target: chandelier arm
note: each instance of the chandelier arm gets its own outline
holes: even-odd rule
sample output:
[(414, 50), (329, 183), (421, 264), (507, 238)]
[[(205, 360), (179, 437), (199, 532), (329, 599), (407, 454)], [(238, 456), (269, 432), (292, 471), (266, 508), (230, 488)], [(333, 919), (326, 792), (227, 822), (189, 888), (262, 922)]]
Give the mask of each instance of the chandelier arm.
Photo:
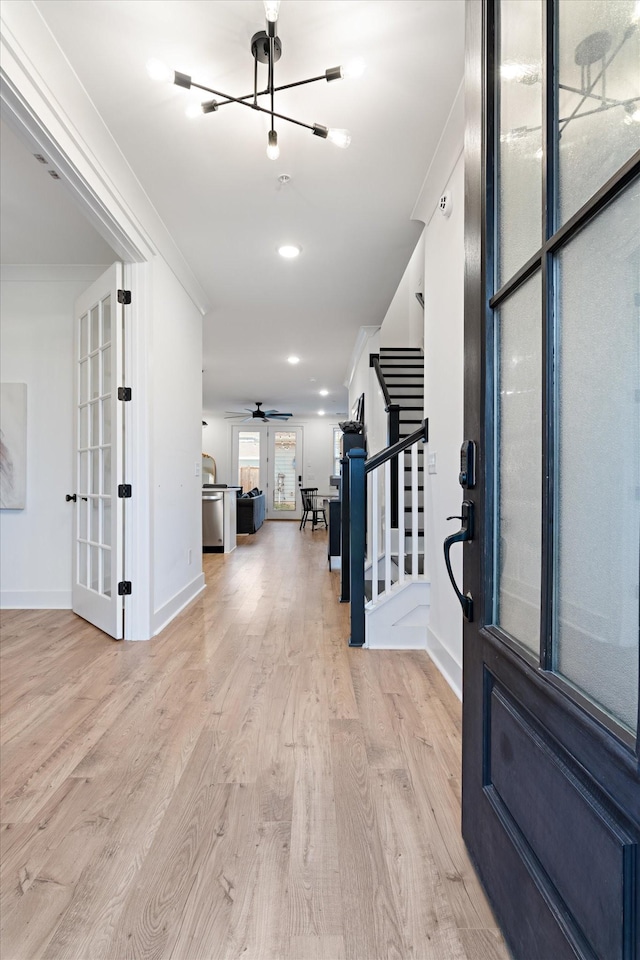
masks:
[(326, 80), (326, 75), (322, 73), (322, 75), (299, 81), (278, 86), (274, 88), (274, 92), (278, 92), (284, 90), (319, 81), (320, 80)]
[(559, 135), (562, 134), (564, 127), (574, 118), (585, 101), (593, 91), (597, 83), (603, 75), (606, 70), (617, 56), (623, 46), (635, 30), (635, 26), (631, 29), (627, 29), (624, 34), (622, 39), (607, 61), (603, 61), (603, 67), (593, 80), (588, 85), (587, 91), (581, 91), (581, 99), (569, 117), (565, 120), (563, 125), (559, 130)]
[(203, 90), (214, 95), (226, 98), (227, 103), (231, 102), (246, 106), (250, 109), (267, 114), (267, 115), (281, 119), (303, 127), (312, 131), (314, 130), (314, 126), (295, 119), (274, 111), (249, 103), (245, 100), (233, 97), (225, 93), (192, 81), (191, 86), (197, 89)]
[(573, 120), (592, 115), (605, 112), (607, 110), (615, 108), (619, 106), (625, 106), (629, 103), (635, 103), (637, 98), (635, 98), (630, 101), (609, 102), (603, 107), (590, 110), (575, 114), (572, 114), (571, 118), (565, 118), (560, 118), (559, 123), (568, 123), (569, 119)]
[[(585, 95), (586, 97), (600, 102), (606, 107), (625, 106), (638, 100), (638, 97), (633, 97), (621, 100), (590, 93)], [(566, 91), (580, 95), (583, 95), (584, 91), (566, 84), (560, 83), (559, 88)], [(581, 116), (586, 114), (580, 114)]]

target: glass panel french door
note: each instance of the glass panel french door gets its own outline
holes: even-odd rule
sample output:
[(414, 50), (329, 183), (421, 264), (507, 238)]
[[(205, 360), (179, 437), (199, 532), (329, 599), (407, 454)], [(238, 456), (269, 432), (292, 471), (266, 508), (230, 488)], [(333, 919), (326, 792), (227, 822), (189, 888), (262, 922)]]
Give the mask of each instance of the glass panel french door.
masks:
[(75, 311), (76, 323), (76, 495), (73, 564), (72, 603), (73, 611), (116, 639), (123, 637), (123, 597), (118, 594), (118, 583), (123, 579), (123, 501), (118, 496), (118, 486), (123, 467), (123, 435), (122, 418), (118, 411), (117, 387), (122, 384), (122, 310), (117, 301), (117, 291), (122, 285), (122, 264), (115, 264), (77, 300)]
[(235, 479), (236, 484), (242, 487), (242, 493), (247, 493), (255, 488), (262, 489), (266, 482), (265, 472), (266, 456), (264, 439), (266, 439), (261, 428), (251, 430), (235, 427), (236, 433), (235, 442), (237, 446), (237, 475)]
[(568, 958), (638, 960), (640, 920), (640, 774), (638, 736), (640, 548), (640, 3), (630, 0), (471, 0), (467, 4), (467, 67), (465, 355), (465, 437), (478, 446), (478, 482), (463, 493), (474, 519), (472, 538), (464, 544), (464, 593), (473, 599), (474, 621), (464, 624), (463, 834), (514, 956), (535, 960)]
[(277, 425), (272, 421), (262, 424), (233, 425), (232, 438), (232, 458), (235, 481), (245, 493), (255, 488), (264, 492), (266, 500), (266, 519), (301, 519), (301, 501), (298, 478), (302, 471), (302, 428)]
[(301, 474), (302, 454), (302, 431), (300, 427), (287, 427), (277, 428), (269, 425), (269, 472), (270, 494), (267, 508), (270, 519), (301, 519), (301, 499), (298, 478)]

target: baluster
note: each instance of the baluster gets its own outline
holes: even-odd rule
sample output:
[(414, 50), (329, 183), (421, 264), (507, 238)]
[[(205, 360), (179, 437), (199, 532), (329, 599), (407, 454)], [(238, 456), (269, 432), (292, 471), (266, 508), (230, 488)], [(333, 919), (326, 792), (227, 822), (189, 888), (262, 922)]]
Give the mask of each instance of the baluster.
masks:
[(418, 532), (419, 526), (418, 503), (418, 446), (416, 442), (411, 449), (411, 493), (412, 515), (412, 564), (411, 573), (412, 577), (416, 577), (418, 570)]
[(372, 599), (374, 605), (378, 597), (378, 567), (379, 545), (379, 472), (376, 470), (371, 473), (372, 484), (371, 507), (371, 542), (372, 540), (371, 555)]
[(399, 582), (403, 583), (405, 579), (405, 493), (404, 488), (405, 484), (404, 457), (402, 453), (397, 459), (397, 465), (398, 489), (399, 493), (398, 498), (399, 507), (398, 512), (398, 552)]

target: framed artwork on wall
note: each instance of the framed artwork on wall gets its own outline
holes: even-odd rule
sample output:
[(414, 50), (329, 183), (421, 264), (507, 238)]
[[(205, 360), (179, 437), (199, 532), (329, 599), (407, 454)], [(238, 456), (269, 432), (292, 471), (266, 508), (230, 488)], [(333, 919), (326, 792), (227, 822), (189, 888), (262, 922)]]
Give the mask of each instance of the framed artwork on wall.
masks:
[(2, 383), (0, 387), (0, 508), (16, 510), (26, 508), (26, 467), (27, 385), (23, 383)]

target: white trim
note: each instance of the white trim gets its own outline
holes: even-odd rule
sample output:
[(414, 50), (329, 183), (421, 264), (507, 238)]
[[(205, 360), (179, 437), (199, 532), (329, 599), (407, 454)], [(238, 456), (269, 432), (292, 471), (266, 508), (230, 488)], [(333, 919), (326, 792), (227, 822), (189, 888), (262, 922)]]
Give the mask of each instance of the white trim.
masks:
[(125, 640), (148, 640), (152, 635), (153, 579), (153, 530), (151, 520), (153, 513), (153, 486), (151, 472), (152, 405), (147, 402), (149, 362), (152, 352), (152, 340), (149, 287), (152, 264), (148, 263), (124, 264), (124, 286), (132, 291), (132, 303), (125, 308), (125, 384), (132, 387), (132, 401), (125, 403), (125, 460), (126, 482), (132, 485), (134, 496), (125, 502), (126, 516), (124, 541), (125, 579), (132, 581), (132, 595), (125, 599)]
[(462, 701), (462, 668), (453, 657), (434, 633), (432, 629), (428, 626), (427, 631), (427, 641), (426, 648), (431, 659), (460, 701)]
[(368, 341), (380, 330), (380, 325), (360, 326), (356, 339), (348, 365), (344, 382), (344, 386), (349, 389), (359, 361)]
[(70, 590), (45, 591), (33, 590), (4, 591), (0, 592), (0, 609), (72, 609), (72, 594)]
[[(411, 219), (423, 221), (427, 226), (438, 206), (440, 197), (464, 148), (465, 121), (464, 82), (462, 80), (418, 197), (411, 215)], [(453, 202), (463, 204), (464, 197), (453, 198)]]
[(157, 611), (153, 614), (153, 626), (152, 635), (155, 636), (159, 633), (190, 603), (206, 588), (204, 573), (200, 573), (190, 584), (188, 584)]

